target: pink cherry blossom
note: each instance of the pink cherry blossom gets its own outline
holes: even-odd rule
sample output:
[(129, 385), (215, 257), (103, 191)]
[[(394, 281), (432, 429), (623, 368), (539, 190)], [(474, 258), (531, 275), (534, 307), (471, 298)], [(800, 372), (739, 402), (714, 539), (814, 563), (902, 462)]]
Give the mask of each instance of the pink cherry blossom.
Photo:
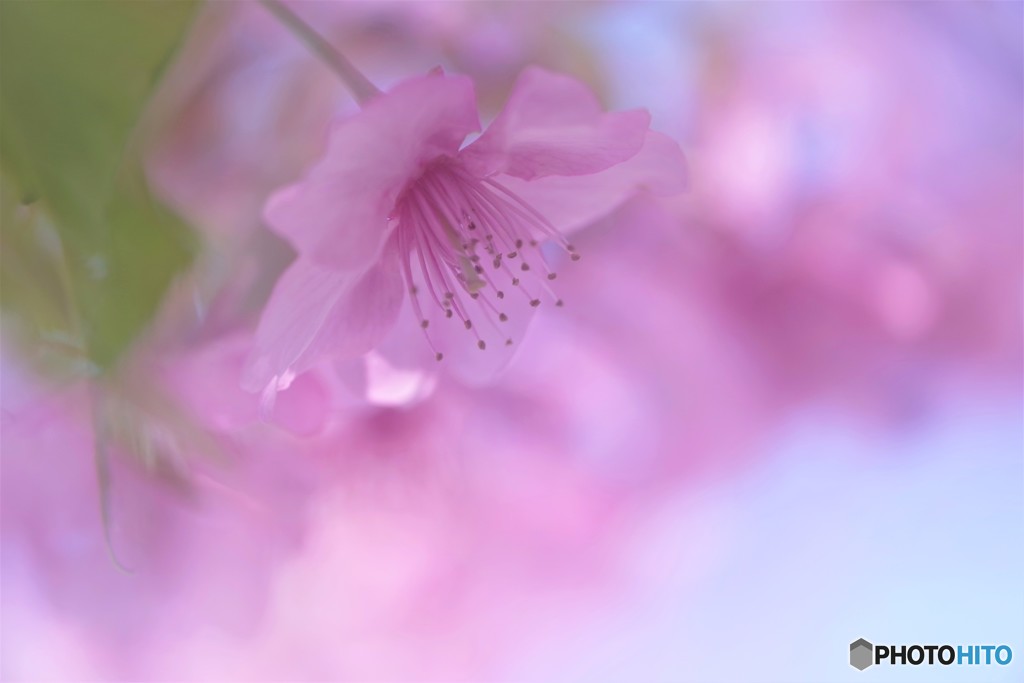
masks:
[[(407, 79), (334, 127), (324, 156), (300, 181), (272, 195), (264, 214), (269, 225), (297, 248), (300, 257), (280, 279), (263, 315), (244, 381), (246, 389), (264, 392), (265, 403), (324, 355), (354, 357), (376, 348), (405, 366), (446, 360), (467, 380), (489, 376), (510, 359), (534, 310), (541, 305), (563, 305), (554, 288), (558, 265), (581, 257), (563, 234), (604, 214), (642, 188), (660, 196), (680, 192), (685, 184), (686, 164), (675, 142), (649, 129), (649, 115), (641, 110), (605, 113), (592, 93), (579, 81), (534, 67), (523, 71), (503, 111), (480, 137), (463, 147), (466, 137), (480, 129), (473, 85), (467, 77), (433, 74)], [(557, 206), (561, 196), (567, 209), (549, 217), (533, 206), (533, 196), (544, 206)]]

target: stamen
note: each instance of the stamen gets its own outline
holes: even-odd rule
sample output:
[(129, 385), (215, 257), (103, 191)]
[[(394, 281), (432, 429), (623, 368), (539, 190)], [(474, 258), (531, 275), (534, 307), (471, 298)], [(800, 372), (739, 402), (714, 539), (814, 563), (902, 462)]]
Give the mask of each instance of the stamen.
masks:
[[(399, 231), (394, 237), (398, 248), (407, 255), (402, 261), (402, 265), (403, 273), (409, 286), (411, 295), (411, 304), (415, 313), (422, 320), (426, 320), (422, 313), (418, 297), (419, 288), (413, 280), (409, 251), (409, 236), (407, 232), (403, 231)], [(422, 328), (426, 340), (429, 347), (435, 352), (435, 356), (438, 361), (444, 356), (438, 352), (425, 328)]]
[[(433, 344), (427, 332), (430, 322), (421, 309), (419, 295), (422, 284), (446, 319), (458, 318), (465, 329), (473, 334), (478, 349), (485, 350), (487, 343), (471, 320), (466, 304), (472, 299), (479, 304), (473, 316), (483, 315), (487, 323), (500, 335), (498, 324), (509, 322), (509, 315), (496, 307), (495, 300), (504, 300), (506, 291), (497, 286), (498, 273), (503, 273), (531, 307), (538, 308), (542, 301), (529, 290), (544, 290), (560, 308), (563, 304), (547, 284), (558, 276), (548, 268), (535, 234), (553, 240), (575, 260), (580, 258), (574, 247), (538, 212), (516, 195), (493, 180), (474, 177), (451, 160), (445, 159), (434, 163), (400, 195), (394, 212), (399, 221), (395, 238), (402, 257), (402, 271), (407, 281), (414, 311), (421, 321), (421, 328), (437, 359), (444, 356)], [(413, 258), (419, 267), (421, 283), (413, 283)], [(536, 259), (527, 260), (524, 250), (527, 244), (536, 251)], [(486, 269), (480, 259), (484, 251), (488, 256), (493, 269)], [(508, 261), (521, 259), (515, 274)], [(514, 340), (507, 338), (504, 345), (510, 346)]]

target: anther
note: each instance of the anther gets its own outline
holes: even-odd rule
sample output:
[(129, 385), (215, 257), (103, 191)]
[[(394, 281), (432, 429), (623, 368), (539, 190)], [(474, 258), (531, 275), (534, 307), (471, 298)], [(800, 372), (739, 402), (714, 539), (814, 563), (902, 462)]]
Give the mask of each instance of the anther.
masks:
[(513, 286), (517, 286), (521, 283), (520, 282), (519, 278), (515, 278), (515, 276), (512, 280), (512, 284)]
[(505, 295), (503, 291), (499, 290), (496, 293), (497, 298), (499, 299), (503, 299)]
[(555, 302), (556, 307), (562, 307), (565, 305), (564, 304), (563, 300), (559, 299)]
[(486, 345), (484, 341), (480, 340), (477, 345), (480, 350), (484, 350), (486, 349)]
[(505, 346), (511, 346), (513, 342), (511, 338), (510, 338), (505, 341)]
[(518, 256), (518, 252), (516, 251), (512, 251), (507, 254), (508, 259), (513, 259), (517, 257)]
[(525, 272), (530, 270), (530, 268), (529, 264), (525, 262), (521, 264), (521, 270)]
[(576, 253), (571, 253), (571, 257), (570, 257), (572, 261), (579, 261), (581, 257), (580, 254)]
[(438, 352), (435, 355), (435, 360), (438, 361), (442, 361), (444, 357), (442, 353)]
[(453, 317), (453, 313), (451, 309), (447, 309), (445, 312), (445, 316), (449, 319)]
[(422, 329), (427, 329), (429, 325), (429, 320), (425, 319), (423, 319), (420, 324)]
[(518, 238), (515, 242), (515, 246), (518, 248), (522, 248), (524, 244), (523, 240)]
[(493, 261), (493, 266), (496, 270), (497, 269), (501, 267), (501, 260), (500, 256), (496, 257)]
[(464, 326), (467, 330), (471, 329), (472, 325), (472, 321), (468, 319), (464, 321)]
[(547, 275), (547, 279), (550, 280), (555, 280), (557, 276), (557, 274), (553, 272)]
[(501, 322), (505, 322), (508, 320), (508, 316), (504, 313), (500, 313), (499, 315), (499, 319)]
[(530, 301), (530, 306), (535, 308), (539, 306), (541, 302), (539, 299), (534, 299)]

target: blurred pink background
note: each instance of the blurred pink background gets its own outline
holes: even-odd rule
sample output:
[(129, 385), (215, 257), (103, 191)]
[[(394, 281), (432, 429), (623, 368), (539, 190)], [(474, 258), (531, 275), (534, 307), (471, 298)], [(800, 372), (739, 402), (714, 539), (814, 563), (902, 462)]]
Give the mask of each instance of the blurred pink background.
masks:
[[(169, 467), (115, 453), (112, 464), (110, 547), (129, 574), (111, 560), (101, 520), (88, 387), (53, 387), (7, 347), (3, 362), (3, 675), (6, 680), (691, 681), (840, 681), (865, 676), (847, 664), (849, 642), (999, 642), (1024, 655), (1024, 346), (1024, 16), (1021, 3), (292, 3), (296, 10), (382, 88), (437, 66), (473, 77), (485, 119), (497, 113), (520, 70), (534, 63), (590, 84), (608, 109), (647, 107), (654, 129), (674, 137), (688, 157), (691, 186), (679, 199), (637, 198), (573, 237), (584, 258), (558, 272), (565, 308), (542, 308), (511, 365), (493, 384), (472, 388), (447, 375), (402, 370), (373, 354), (357, 364), (322, 364), (281, 393), (271, 422), (259, 420), (259, 398), (237, 388), (260, 308), (291, 253), (260, 224), (263, 201), (319, 155), (330, 120), (357, 108), (336, 79), (256, 3), (206, 5), (159, 95), (160, 123), (147, 164), (155, 191), (202, 233), (205, 247), (195, 271), (168, 301), (132, 383), (107, 398), (102, 412), (120, 444), (151, 443), (173, 461)], [(978, 680), (976, 670), (871, 671), (878, 680)], [(1018, 680), (1020, 664), (984, 671), (985, 680)], [(180, 482), (177, 465), (196, 474)]]

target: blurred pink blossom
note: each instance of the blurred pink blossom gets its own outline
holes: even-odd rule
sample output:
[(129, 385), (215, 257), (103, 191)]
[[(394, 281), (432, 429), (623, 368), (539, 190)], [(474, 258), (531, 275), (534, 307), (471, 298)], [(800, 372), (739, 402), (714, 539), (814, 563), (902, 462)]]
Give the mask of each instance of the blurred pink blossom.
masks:
[[(303, 167), (316, 158), (332, 117), (349, 102), (337, 77), (256, 2), (212, 3), (203, 9), (178, 61), (161, 87), (162, 117), (148, 162), (149, 176), (158, 193), (215, 243), (245, 239), (258, 229), (263, 202), (271, 190), (297, 177)], [(328, 4), (303, 3), (313, 10), (326, 31), (337, 23), (339, 13)], [(286, 144), (267, 144), (267, 140), (286, 140)]]
[[(52, 671), (55, 678), (139, 678), (151, 670), (152, 645), (194, 628), (214, 628), (237, 634), (251, 633), (265, 610), (269, 582), (276, 566), (297, 549), (302, 535), (302, 519), (315, 478), (315, 460), (302, 463), (298, 437), (253, 420), (248, 431), (235, 425), (229, 432), (216, 414), (207, 421), (189, 407), (174, 413), (169, 407), (182, 401), (157, 368), (145, 375), (136, 369), (132, 389), (81, 385), (58, 389), (40, 382), (6, 360), (3, 365), (3, 572), (6, 592), (8, 576), (39, 603), (30, 608), (41, 616), (51, 614), (67, 624), (65, 636), (77, 642), (87, 660), (46, 664), (46, 655), (31, 647), (40, 633), (26, 633), (18, 649), (5, 652), (5, 673)], [(237, 374), (229, 362), (204, 365), (211, 380), (203, 389), (222, 412), (232, 410), (233, 392), (246, 399), (230, 380), (212, 381), (217, 373)], [(302, 401), (319, 398), (301, 388), (293, 398)], [(109, 532), (104, 532), (102, 509), (108, 510)], [(111, 552), (127, 570), (121, 570), (111, 558)], [(144, 375), (150, 379), (144, 387), (137, 386)], [(291, 449), (291, 460), (279, 455)]]
[[(531, 400), (533, 381), (525, 373), (519, 386), (483, 392), (448, 382), (427, 401), (401, 408), (355, 408), (338, 412), (329, 425), (304, 424), (299, 403), (315, 417), (323, 410), (315, 372), (306, 373), (282, 399), (279, 411), (297, 417), (298, 435), (260, 422), (243, 407), (246, 397), (225, 379), (237, 371), (237, 345), (233, 342), (166, 364), (154, 381), (197, 409), (195, 426), (218, 434), (229, 442), (224, 462), (194, 463), (191, 486), (183, 492), (153, 478), (127, 450), (114, 449), (112, 491), (112, 546), (131, 573), (120, 572), (106, 553), (94, 467), (90, 396), (79, 388), (56, 394), (7, 365), (4, 374), (4, 581), (20, 591), (9, 612), (26, 630), (11, 639), (17, 655), (5, 664), (13, 674), (48, 672), (55, 678), (136, 679), (153, 675), (184, 680), (316, 678), (492, 680), (547, 630), (536, 625), (591, 609), (594, 601), (626, 581), (615, 558), (614, 547), (656, 507), (655, 502), (625, 493), (626, 480), (564, 455), (582, 421), (561, 419), (569, 394), (560, 395), (544, 408), (551, 429), (522, 430), (522, 404)], [(67, 656), (54, 661), (34, 645), (45, 636)], [(594, 354), (588, 354), (568, 372), (594, 366)]]
[[(1011, 43), (1020, 41), (998, 27), (1019, 20), (1019, 11), (1007, 5), (938, 7), (852, 4), (808, 9), (782, 5), (744, 6), (724, 16), (708, 12), (702, 97), (692, 119), (693, 201), (681, 211), (692, 228), (686, 238), (701, 243), (709, 256), (703, 268), (716, 308), (746, 346), (764, 381), (785, 402), (838, 399), (867, 413), (888, 418), (913, 415), (926, 405), (940, 376), (959, 373), (990, 379), (1019, 375), (1021, 351), (1022, 204), (1021, 122), (1024, 113)], [(974, 43), (983, 35), (995, 41), (983, 49)], [(956, 21), (964, 30), (950, 31), (946, 21)]]

